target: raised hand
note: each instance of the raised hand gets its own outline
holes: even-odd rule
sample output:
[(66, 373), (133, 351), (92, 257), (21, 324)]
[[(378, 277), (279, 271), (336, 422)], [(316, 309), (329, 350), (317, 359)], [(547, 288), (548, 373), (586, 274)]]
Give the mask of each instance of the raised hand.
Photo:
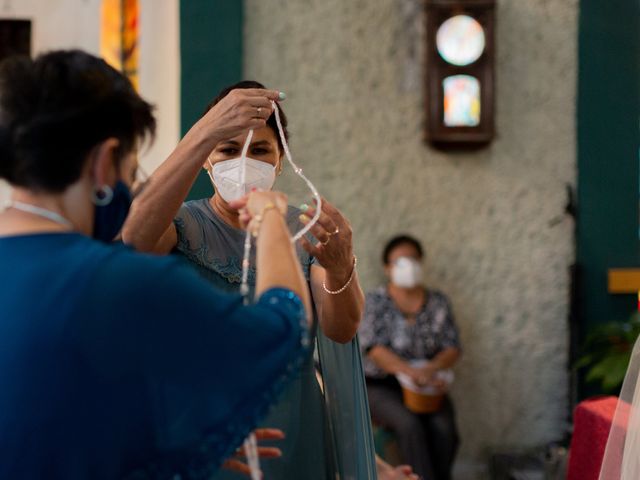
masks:
[(234, 89), (206, 113), (196, 124), (190, 133), (197, 134), (205, 138), (214, 138), (213, 145), (224, 139), (232, 138), (250, 129), (256, 129), (264, 127), (268, 118), (273, 113), (272, 101), (278, 101), (282, 97), (279, 91), (262, 89)]
[[(315, 245), (305, 238), (301, 238), (301, 244), (309, 254), (315, 257), (320, 264), (328, 273), (338, 277), (348, 278), (353, 268), (353, 250), (351, 225), (338, 209), (323, 198), (321, 214), (317, 223), (311, 228), (310, 232), (318, 241)], [(307, 224), (316, 212), (316, 208), (310, 206), (305, 208), (300, 218), (301, 222)]]

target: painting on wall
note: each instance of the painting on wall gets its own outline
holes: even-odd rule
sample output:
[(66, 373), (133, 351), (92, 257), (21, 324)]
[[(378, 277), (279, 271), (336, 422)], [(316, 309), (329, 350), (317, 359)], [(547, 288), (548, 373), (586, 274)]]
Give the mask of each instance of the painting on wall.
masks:
[(139, 54), (139, 15), (140, 9), (138, 0), (102, 0), (101, 9), (101, 21), (100, 52), (105, 61), (128, 77), (135, 88), (139, 89), (139, 70), (138, 66)]
[(480, 83), (476, 78), (468, 75), (454, 75), (445, 78), (443, 81), (444, 97), (444, 124), (449, 127), (475, 127), (479, 125), (480, 121)]

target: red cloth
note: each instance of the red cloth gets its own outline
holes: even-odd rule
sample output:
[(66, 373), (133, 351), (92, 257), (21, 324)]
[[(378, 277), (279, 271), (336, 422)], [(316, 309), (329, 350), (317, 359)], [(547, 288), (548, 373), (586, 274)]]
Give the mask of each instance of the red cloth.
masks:
[[(618, 401), (617, 397), (600, 397), (586, 400), (578, 404), (574, 412), (574, 430), (571, 444), (567, 480), (598, 480), (605, 449)], [(622, 418), (623, 422), (622, 429), (626, 424), (626, 420)]]

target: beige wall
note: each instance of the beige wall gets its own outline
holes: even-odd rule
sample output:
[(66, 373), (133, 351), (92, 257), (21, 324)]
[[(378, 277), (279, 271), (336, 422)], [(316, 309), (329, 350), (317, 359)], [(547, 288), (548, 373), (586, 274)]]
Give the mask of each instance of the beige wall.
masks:
[[(571, 220), (561, 220), (565, 201), (565, 184), (575, 182), (575, 101), (577, 0), (499, 0), (497, 15), (497, 137), (489, 148), (473, 153), (446, 154), (422, 143), (424, 115), (421, 83), (424, 34), (420, 0), (316, 0), (305, 2), (290, 0), (245, 0), (245, 75), (285, 91), (289, 97), (285, 104), (292, 133), (292, 152), (322, 193), (344, 210), (353, 224), (363, 283), (368, 289), (384, 280), (378, 257), (384, 241), (397, 232), (409, 232), (422, 239), (428, 252), (428, 283), (451, 296), (466, 351), (458, 369), (454, 393), (462, 439), (461, 463), (478, 461), (490, 447), (532, 445), (560, 438), (566, 425), (568, 379), (565, 371), (567, 358), (568, 267), (574, 255)], [(302, 191), (297, 180), (285, 175), (278, 186), (288, 192)]]
[[(142, 151), (141, 162), (146, 170), (151, 171), (171, 152), (179, 138), (179, 83), (180, 73), (179, 50), (179, 0), (141, 0), (140, 54), (140, 88), (142, 96), (155, 105), (158, 122), (157, 138), (152, 148)], [(99, 54), (100, 19), (100, 0), (12, 0), (7, 3), (8, 9), (0, 11), (0, 18), (23, 18), (32, 20), (32, 45), (34, 54), (53, 49), (70, 48), (79, 48), (94, 54)], [(7, 199), (8, 188), (0, 182), (0, 206)]]

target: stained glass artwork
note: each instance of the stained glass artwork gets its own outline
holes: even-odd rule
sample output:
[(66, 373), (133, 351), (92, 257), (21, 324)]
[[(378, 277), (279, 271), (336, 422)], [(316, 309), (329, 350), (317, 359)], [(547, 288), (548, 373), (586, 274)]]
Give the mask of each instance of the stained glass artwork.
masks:
[(139, 0), (102, 0), (101, 9), (101, 21), (100, 52), (105, 61), (128, 77), (136, 89), (138, 88), (139, 30)]
[(443, 80), (444, 98), (444, 124), (448, 127), (474, 127), (480, 124), (480, 84), (477, 78), (467, 75), (456, 75), (447, 77)]
[(458, 15), (451, 17), (441, 24), (436, 35), (436, 44), (438, 52), (444, 60), (453, 65), (460, 66), (468, 65), (476, 61), (482, 54), (485, 48), (485, 34), (483, 28), (478, 21), (467, 15)]

